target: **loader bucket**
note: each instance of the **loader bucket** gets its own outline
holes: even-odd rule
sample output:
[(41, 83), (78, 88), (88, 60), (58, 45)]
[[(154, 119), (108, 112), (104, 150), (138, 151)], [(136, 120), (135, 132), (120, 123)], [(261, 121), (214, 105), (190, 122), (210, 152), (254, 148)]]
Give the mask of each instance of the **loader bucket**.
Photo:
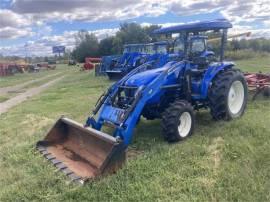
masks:
[(107, 174), (113, 173), (121, 167), (125, 160), (125, 148), (122, 143), (118, 141), (113, 137), (102, 132), (91, 128), (85, 128), (80, 124), (67, 118), (60, 118), (46, 136), (44, 140), (38, 142), (36, 147), (46, 159), (50, 160), (58, 169), (62, 171), (74, 181), (84, 184), (85, 181)]

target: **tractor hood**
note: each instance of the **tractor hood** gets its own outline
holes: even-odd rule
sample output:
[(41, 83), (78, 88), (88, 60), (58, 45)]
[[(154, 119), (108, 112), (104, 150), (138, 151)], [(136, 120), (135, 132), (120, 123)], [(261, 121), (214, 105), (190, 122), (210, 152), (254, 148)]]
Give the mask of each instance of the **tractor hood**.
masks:
[(142, 72), (134, 75), (129, 78), (125, 83), (126, 86), (140, 86), (149, 84), (152, 81), (163, 71), (164, 71), (164, 68), (157, 68), (159, 69), (155, 69)]
[(153, 81), (158, 75), (171, 66), (174, 62), (169, 62), (161, 68), (157, 68), (149, 70), (139, 73), (136, 74), (132, 76), (127, 80), (125, 82), (125, 86), (140, 86), (147, 85)]

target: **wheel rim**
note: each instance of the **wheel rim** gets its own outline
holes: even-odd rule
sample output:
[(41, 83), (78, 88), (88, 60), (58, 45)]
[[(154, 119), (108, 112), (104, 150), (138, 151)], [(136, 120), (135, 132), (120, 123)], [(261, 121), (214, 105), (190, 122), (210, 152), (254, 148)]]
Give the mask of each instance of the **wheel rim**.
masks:
[(179, 120), (180, 120), (180, 125), (178, 127), (178, 131), (180, 136), (182, 137), (186, 137), (189, 133), (190, 132), (192, 123), (192, 119), (190, 113), (186, 112), (182, 113)]
[(239, 113), (241, 111), (244, 101), (244, 87), (241, 81), (234, 81), (231, 86), (229, 91), (228, 98), (228, 106), (231, 113), (235, 115)]

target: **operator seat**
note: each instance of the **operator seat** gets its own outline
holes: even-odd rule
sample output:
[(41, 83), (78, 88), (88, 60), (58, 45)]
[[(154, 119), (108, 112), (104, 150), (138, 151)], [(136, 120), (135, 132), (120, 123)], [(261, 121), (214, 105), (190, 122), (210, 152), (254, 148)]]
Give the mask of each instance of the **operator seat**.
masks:
[(198, 77), (202, 75), (208, 67), (210, 63), (207, 57), (195, 56), (196, 57), (192, 57), (191, 61), (195, 68), (191, 69), (190, 74), (193, 77)]

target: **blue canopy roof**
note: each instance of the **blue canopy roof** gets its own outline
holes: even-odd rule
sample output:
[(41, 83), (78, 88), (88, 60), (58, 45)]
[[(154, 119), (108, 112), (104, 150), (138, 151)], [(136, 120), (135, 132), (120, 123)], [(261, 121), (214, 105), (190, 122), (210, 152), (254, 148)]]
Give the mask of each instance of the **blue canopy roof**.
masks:
[(228, 20), (224, 19), (217, 19), (219, 20), (205, 21), (193, 23), (189, 23), (175, 26), (163, 28), (158, 29), (153, 32), (155, 34), (177, 33), (182, 32), (206, 31), (210, 30), (225, 29), (232, 28), (232, 25)]

